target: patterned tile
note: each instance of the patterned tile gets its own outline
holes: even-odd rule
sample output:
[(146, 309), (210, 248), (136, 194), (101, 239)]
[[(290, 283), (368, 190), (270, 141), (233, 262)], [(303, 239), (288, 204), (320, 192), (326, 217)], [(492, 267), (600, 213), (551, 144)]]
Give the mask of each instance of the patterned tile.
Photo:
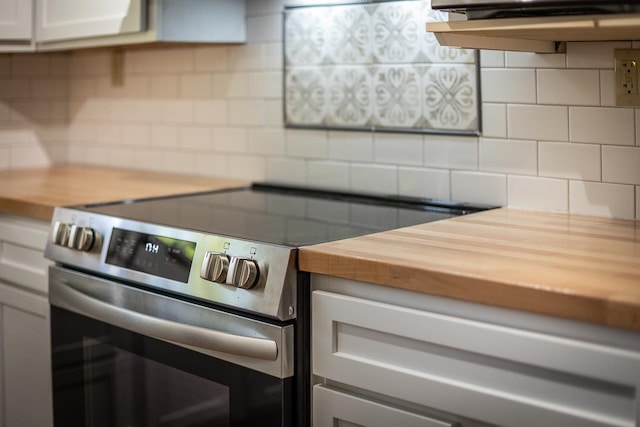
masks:
[(423, 29), (427, 20), (446, 20), (446, 14), (430, 10), (429, 1), (382, 1), (365, 4), (358, 4), (286, 8), (284, 21), (285, 93), (285, 123), (290, 126), (337, 129), (367, 129), (376, 128), (397, 131), (445, 133), (475, 133), (479, 127), (479, 108), (476, 51), (444, 47), (440, 46), (434, 36)]
[(315, 68), (294, 68), (286, 72), (286, 106), (285, 110), (287, 119), (287, 124), (318, 125), (323, 123), (326, 115), (328, 99), (327, 82), (326, 78), (322, 70)]
[(365, 64), (371, 61), (372, 48), (371, 19), (367, 8), (360, 6), (344, 6), (346, 7), (326, 8), (322, 8), (323, 12), (328, 9), (332, 9), (332, 18), (328, 30), (328, 59), (332, 62), (338, 64)]
[(420, 24), (422, 20), (420, 16), (420, 3), (412, 2), (390, 2), (378, 4), (375, 9), (372, 20), (373, 32), (373, 49), (375, 61), (381, 63), (411, 63), (416, 59), (420, 51), (419, 35), (424, 31), (424, 26)]
[(425, 66), (426, 71), (422, 77), (422, 100), (425, 110), (425, 120), (424, 127), (435, 129), (460, 130), (472, 130), (477, 128), (478, 116), (476, 71), (475, 65), (459, 64), (433, 64)]
[(420, 122), (422, 114), (422, 109), (420, 91), (420, 77), (415, 66), (409, 65), (375, 67), (373, 86), (373, 96), (374, 124), (395, 128), (412, 128)]
[(366, 67), (339, 67), (334, 69), (328, 84), (329, 92), (328, 103), (329, 101), (327, 123), (328, 125), (349, 126), (364, 126), (369, 124), (372, 114), (372, 98), (371, 93), (372, 83), (372, 79)]
[(285, 42), (285, 46), (284, 53), (287, 64), (292, 65), (319, 64), (323, 61), (327, 47), (327, 25), (331, 18), (329, 11), (325, 10), (318, 14), (319, 9), (330, 9), (328, 8), (310, 9), (304, 9), (296, 10), (286, 14), (284, 22)]

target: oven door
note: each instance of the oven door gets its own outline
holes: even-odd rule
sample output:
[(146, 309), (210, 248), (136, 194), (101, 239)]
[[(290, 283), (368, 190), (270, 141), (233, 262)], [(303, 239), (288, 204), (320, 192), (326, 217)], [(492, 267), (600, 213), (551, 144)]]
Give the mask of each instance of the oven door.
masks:
[(293, 325), (273, 324), (255, 320), (59, 267), (54, 265), (50, 270), (50, 289), (54, 415), (55, 426), (225, 426), (291, 426), (294, 409), (293, 388)]

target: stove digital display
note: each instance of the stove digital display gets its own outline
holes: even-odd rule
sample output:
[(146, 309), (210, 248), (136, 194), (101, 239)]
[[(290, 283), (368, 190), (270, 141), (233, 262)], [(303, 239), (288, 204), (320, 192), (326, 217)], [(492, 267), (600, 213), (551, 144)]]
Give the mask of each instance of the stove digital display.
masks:
[(106, 258), (106, 263), (186, 283), (188, 279), (195, 251), (196, 243), (172, 238), (141, 233), (117, 228), (113, 228), (110, 242)]

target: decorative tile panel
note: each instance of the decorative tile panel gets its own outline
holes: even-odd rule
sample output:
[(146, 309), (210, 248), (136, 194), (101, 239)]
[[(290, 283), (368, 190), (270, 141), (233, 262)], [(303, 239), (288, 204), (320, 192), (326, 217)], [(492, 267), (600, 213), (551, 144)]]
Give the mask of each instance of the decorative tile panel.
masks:
[(407, 132), (475, 134), (479, 131), (479, 101), (477, 55), (476, 50), (441, 47), (434, 36), (424, 30), (425, 22), (446, 20), (446, 14), (431, 10), (429, 1), (406, 0), (328, 6), (295, 7), (284, 9), (285, 122), (288, 127), (373, 130)]

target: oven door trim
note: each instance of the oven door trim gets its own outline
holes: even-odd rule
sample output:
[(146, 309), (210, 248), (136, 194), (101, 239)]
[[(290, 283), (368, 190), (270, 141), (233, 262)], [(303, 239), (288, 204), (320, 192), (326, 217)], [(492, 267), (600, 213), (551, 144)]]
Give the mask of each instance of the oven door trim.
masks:
[(293, 349), (294, 325), (274, 325), (212, 308), (150, 292), (123, 284), (89, 275), (59, 266), (51, 266), (49, 270), (49, 300), (51, 305), (138, 333), (174, 344), (280, 378), (293, 377), (294, 366)]

